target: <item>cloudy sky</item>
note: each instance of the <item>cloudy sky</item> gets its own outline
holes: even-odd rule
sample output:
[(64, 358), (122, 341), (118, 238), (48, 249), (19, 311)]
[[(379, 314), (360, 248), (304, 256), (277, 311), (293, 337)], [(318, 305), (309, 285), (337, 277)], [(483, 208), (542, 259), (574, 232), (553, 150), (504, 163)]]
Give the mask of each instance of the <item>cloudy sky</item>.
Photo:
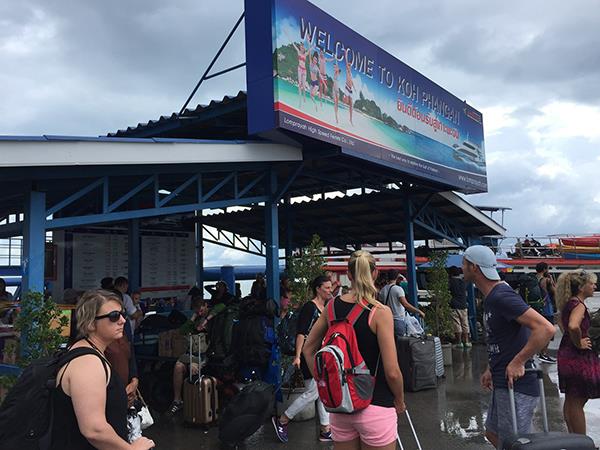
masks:
[[(406, 0), (338, 1), (314, 0), (315, 4), (484, 113), (489, 193), (466, 197), (472, 204), (506, 206), (513, 209), (504, 217), (509, 236), (600, 232), (600, 32), (600, 8), (595, 0), (482, 2), (477, 0), (429, 1)], [(178, 111), (244, 7), (241, 0), (104, 1), (26, 0), (0, 2), (0, 135), (99, 135)], [(245, 88), (245, 72), (239, 71), (205, 83), (193, 101), (192, 106)], [(244, 42), (241, 28), (217, 65), (216, 70), (244, 61)]]

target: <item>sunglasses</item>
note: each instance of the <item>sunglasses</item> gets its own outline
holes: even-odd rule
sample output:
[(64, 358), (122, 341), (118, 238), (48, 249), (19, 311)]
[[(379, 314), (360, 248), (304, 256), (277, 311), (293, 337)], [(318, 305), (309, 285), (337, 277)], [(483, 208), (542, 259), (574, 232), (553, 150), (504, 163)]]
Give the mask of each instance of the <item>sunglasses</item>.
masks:
[(117, 322), (121, 316), (124, 319), (128, 319), (124, 310), (118, 311), (117, 309), (106, 314), (94, 317), (96, 321), (102, 319), (107, 318), (112, 322)]

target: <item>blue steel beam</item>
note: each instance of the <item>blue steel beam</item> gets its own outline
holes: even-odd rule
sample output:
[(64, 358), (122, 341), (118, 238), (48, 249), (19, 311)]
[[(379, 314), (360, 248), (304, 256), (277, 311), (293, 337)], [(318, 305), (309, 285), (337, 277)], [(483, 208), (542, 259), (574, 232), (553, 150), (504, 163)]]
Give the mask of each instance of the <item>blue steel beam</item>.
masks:
[(278, 203), (291, 185), (302, 171), (305, 162), (300, 162), (296, 167), (294, 171), (283, 186), (282, 186), (274, 196), (274, 203)]
[(235, 174), (236, 173), (230, 173), (226, 178), (222, 180), (215, 186), (205, 195), (202, 197), (202, 201), (204, 202), (211, 198), (211, 197), (219, 191), (228, 183), (234, 178)]
[(264, 171), (263, 173), (259, 174), (256, 178), (248, 183), (242, 190), (238, 192), (238, 197), (235, 198), (243, 197), (250, 189), (251, 189), (264, 179), (265, 175)]
[(104, 214), (96, 214), (74, 217), (55, 218), (46, 221), (46, 228), (50, 230), (103, 223), (124, 221), (132, 219), (137, 219), (192, 212), (201, 209), (213, 209), (224, 208), (234, 206), (244, 206), (268, 201), (268, 197), (264, 195), (237, 199), (233, 199), (172, 206), (167, 206), (160, 208), (151, 208), (136, 210), (115, 212)]
[(54, 214), (67, 206), (80, 199), (100, 186), (105, 182), (106, 178), (102, 178), (95, 181), (63, 200), (47, 210), (46, 213), (47, 216)]
[(279, 305), (280, 296), (279, 293), (279, 257), (278, 216), (278, 203), (274, 200), (274, 196), (277, 190), (277, 179), (275, 171), (270, 171), (269, 177), (267, 181), (267, 189), (269, 193), (269, 198), (265, 203), (265, 224), (266, 246), (266, 266), (267, 298), (272, 299)]
[(112, 212), (120, 206), (132, 198), (137, 194), (155, 182), (157, 175), (152, 175), (132, 189), (127, 193), (108, 206), (108, 213)]
[(204, 236), (204, 241), (228, 248), (235, 249), (247, 253), (265, 257), (266, 255), (265, 248), (265, 244), (257, 240), (247, 237), (241, 236), (233, 232), (212, 227), (204, 226), (203, 230), (209, 237)]
[(128, 222), (128, 274), (130, 291), (134, 291), (140, 288), (141, 284), (141, 248), (140, 227), (140, 223), (139, 219), (133, 219)]
[[(158, 202), (158, 207), (162, 207), (179, 195), (179, 194), (193, 183), (198, 180), (199, 174), (195, 174), (179, 186), (174, 190), (166, 197)], [(158, 192), (155, 186), (155, 192)]]
[(425, 229), (436, 235), (441, 239), (445, 239), (449, 241), (462, 248), (464, 248), (464, 244), (460, 241), (454, 237), (439, 230), (434, 226), (417, 219), (412, 222), (421, 228)]
[(412, 201), (411, 199), (407, 199), (404, 204), (405, 228), (406, 265), (407, 269), (408, 293), (409, 300), (414, 306), (418, 307), (418, 293), (416, 271), (416, 262), (414, 244), (414, 231), (412, 217), (413, 210)]
[(6, 224), (0, 226), (0, 238), (4, 239), (16, 236), (23, 236), (23, 228), (24, 222), (20, 221), (21, 222), (15, 222)]
[[(196, 221), (195, 222), (195, 253), (196, 271), (195, 275), (196, 279), (196, 285), (202, 290), (204, 282), (204, 245), (202, 217), (202, 211), (195, 211), (194, 213)], [(197, 197), (201, 199), (201, 196)]]
[(23, 292), (34, 291), (43, 293), (44, 287), (45, 238), (46, 208), (46, 194), (42, 192), (31, 191), (26, 194), (25, 209), (25, 217), (23, 229), (22, 279), (22, 288)]
[(459, 224), (453, 222), (449, 219), (441, 215), (432, 208), (428, 207), (421, 210), (418, 215), (413, 216), (413, 223), (429, 231), (443, 239), (446, 239), (460, 247), (465, 249), (468, 236)]
[(109, 212), (109, 200), (110, 196), (109, 191), (109, 178), (108, 176), (104, 176), (102, 200), (102, 210), (105, 214)]

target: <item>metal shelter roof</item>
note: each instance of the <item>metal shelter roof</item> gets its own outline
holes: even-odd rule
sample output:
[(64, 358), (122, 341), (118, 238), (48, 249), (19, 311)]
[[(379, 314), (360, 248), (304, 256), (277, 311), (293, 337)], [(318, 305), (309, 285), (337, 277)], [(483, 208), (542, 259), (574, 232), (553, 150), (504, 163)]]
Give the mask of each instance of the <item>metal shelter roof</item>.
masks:
[[(289, 225), (295, 244), (307, 244), (316, 232), (326, 244), (344, 248), (348, 245), (404, 241), (406, 236), (405, 224), (406, 218), (403, 195), (392, 192), (372, 192), (364, 194), (358, 193), (316, 201), (306, 200), (282, 206), (280, 225), (280, 247), (284, 248)], [(438, 217), (452, 223), (459, 232), (454, 238), (473, 236), (494, 236), (503, 235), (506, 230), (452, 192), (444, 192), (431, 195), (421, 194), (411, 197), (417, 206), (425, 207), (422, 212), (415, 211), (414, 215), (416, 224), (414, 231), (415, 240), (440, 239), (440, 235), (432, 231), (423, 211), (430, 209), (437, 211)], [(204, 216), (202, 220), (202, 224), (230, 231), (240, 235), (264, 241), (264, 207), (256, 206), (251, 209)]]
[[(246, 93), (241, 91), (236, 95), (167, 116), (97, 138), (54, 136), (0, 138), (1, 173), (0, 219), (7, 214), (22, 212), (23, 199), (32, 182), (45, 193), (49, 205), (65, 205), (55, 217), (83, 217), (85, 219), (56, 222), (78, 226), (93, 223), (91, 215), (107, 224), (109, 218), (98, 215), (100, 211), (148, 208), (165, 203), (157, 197), (159, 189), (178, 193), (168, 201), (170, 205), (187, 204), (187, 208), (149, 209), (137, 216), (133, 213), (113, 214), (114, 221), (135, 217), (148, 219), (153, 212), (162, 215), (190, 212), (189, 204), (204, 207), (190, 183), (191, 177), (203, 171), (202, 182), (207, 190), (224, 185), (211, 199), (234, 207), (236, 197), (227, 192), (226, 174), (235, 171), (234, 189), (244, 186), (257, 186), (248, 193), (256, 195), (243, 203), (253, 210), (206, 217), (206, 224), (264, 241), (264, 212), (258, 203), (247, 203), (253, 198), (259, 199), (262, 182), (256, 184), (265, 169), (275, 172), (279, 194), (277, 200), (335, 192), (347, 194), (359, 189), (376, 191), (363, 196), (350, 194), (342, 198), (282, 205), (280, 228), (285, 229), (285, 216), (289, 211), (294, 217), (294, 244), (306, 242), (314, 232), (330, 245), (404, 241), (406, 213), (403, 205), (409, 197), (414, 204), (415, 239), (452, 237), (464, 243), (469, 237), (505, 234), (504, 229), (476, 208), (443, 186), (413, 177), (396, 169), (342, 154), (339, 147), (287, 132), (279, 133), (276, 137), (281, 144), (269, 142), (269, 136), (255, 137), (247, 135)], [(67, 200), (77, 193), (93, 192), (77, 202)], [(102, 197), (97, 187), (111, 192)], [(119, 196), (124, 199), (102, 208)], [(287, 239), (282, 230), (279, 241)], [(153, 183), (153, 192), (144, 190)], [(112, 208), (115, 203), (123, 206)]]

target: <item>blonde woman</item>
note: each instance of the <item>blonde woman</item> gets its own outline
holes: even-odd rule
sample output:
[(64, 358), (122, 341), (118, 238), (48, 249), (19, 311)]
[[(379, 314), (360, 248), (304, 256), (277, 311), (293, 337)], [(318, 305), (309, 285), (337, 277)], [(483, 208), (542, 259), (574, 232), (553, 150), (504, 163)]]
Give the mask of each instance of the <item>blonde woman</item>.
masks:
[[(371, 449), (395, 449), (397, 434), (397, 415), (405, 411), (402, 375), (398, 363), (394, 335), (393, 319), (391, 310), (377, 301), (374, 280), (377, 275), (374, 258), (370, 253), (361, 250), (353, 253), (348, 264), (348, 274), (351, 281), (351, 291), (333, 299), (336, 317), (345, 317), (357, 303), (363, 306), (364, 310), (354, 325), (360, 351), (372, 375), (377, 375), (371, 404), (366, 408), (353, 414), (330, 413), (330, 423), (335, 449), (340, 450)], [(312, 362), (328, 327), (328, 314), (326, 308), (311, 330), (303, 350), (305, 359)], [(384, 370), (376, 370), (379, 356)], [(313, 371), (313, 364), (309, 364), (310, 370)]]
[(560, 314), (560, 326), (564, 333), (558, 351), (558, 371), (560, 391), (565, 394), (563, 413), (569, 432), (573, 433), (586, 434), (586, 422), (583, 407), (589, 399), (600, 397), (600, 360), (596, 353), (592, 351), (592, 345), (588, 333), (590, 322), (590, 315), (584, 300), (593, 295), (596, 285), (596, 274), (582, 270), (577, 270), (561, 274), (557, 283), (556, 296), (557, 304)]
[(123, 449), (146, 450), (154, 447), (154, 441), (142, 437), (130, 444), (127, 440), (127, 396), (125, 388), (116, 371), (111, 368), (104, 354), (107, 347), (114, 341), (122, 337), (126, 316), (121, 299), (113, 292), (102, 290), (93, 290), (85, 293), (78, 302), (76, 309), (77, 330), (80, 338), (70, 349), (85, 347), (93, 349), (95, 353), (81, 356), (64, 365), (58, 372), (56, 394), (54, 398), (54, 419), (51, 448), (75, 450), (84, 449)]

